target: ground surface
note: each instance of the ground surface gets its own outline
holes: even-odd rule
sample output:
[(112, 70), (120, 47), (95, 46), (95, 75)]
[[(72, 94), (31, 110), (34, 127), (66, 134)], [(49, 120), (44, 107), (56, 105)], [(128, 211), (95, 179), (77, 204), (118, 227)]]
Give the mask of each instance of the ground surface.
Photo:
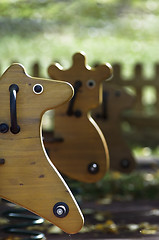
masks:
[[(60, 231), (56, 228), (52, 228), (52, 226), (48, 224), (44, 223), (45, 227), (39, 226), (35, 228), (38, 230), (43, 230), (46, 234), (46, 239), (48, 240), (57, 239), (62, 240), (85, 239), (113, 239), (117, 240), (136, 239), (147, 239), (152, 240), (159, 239), (159, 201), (155, 200), (139, 200), (137, 201), (117, 202), (112, 202), (109, 204), (103, 204), (95, 202), (83, 202), (81, 205), (85, 218), (85, 224), (81, 232), (77, 234), (73, 235), (69, 235)], [(3, 228), (5, 225), (2, 217), (1, 222), (0, 239), (15, 240), (20, 239), (14, 236), (16, 235), (8, 234), (4, 233)], [(4, 202), (1, 202), (1, 217), (3, 212), (9, 209), (11, 210), (15, 207), (11, 206)]]
[[(65, 239), (69, 240), (78, 239), (113, 239), (117, 240), (128, 239), (159, 239), (159, 202), (157, 201), (141, 200), (143, 201), (119, 202), (114, 202), (110, 204), (104, 205), (106, 204), (89, 203), (84, 203), (82, 207), (83, 211), (86, 212), (85, 217), (85, 231), (89, 231), (87, 232), (79, 233), (75, 235), (69, 236), (65, 234), (58, 236), (48, 236), (47, 240), (56, 239)], [(89, 230), (89, 226), (94, 225), (95, 230)], [(97, 220), (101, 218), (101, 221)], [(103, 218), (99, 216), (103, 216)]]
[[(158, 191), (158, 183), (154, 167), (158, 169), (158, 160), (151, 161), (139, 160), (138, 167), (138, 174), (147, 173), (146, 181), (142, 183), (142, 188), (138, 190), (139, 198), (135, 200), (129, 193), (118, 200), (107, 195), (105, 197), (99, 198), (95, 195), (94, 200), (85, 201), (82, 197), (79, 203), (80, 207), (84, 215), (85, 223), (82, 229), (79, 233), (72, 235), (67, 234), (61, 231), (60, 229), (46, 221), (45, 221), (40, 225), (34, 225), (30, 222), (28, 227), (21, 225), (30, 221), (25, 218), (26, 214), (30, 216), (36, 216), (28, 211), (24, 213), (24, 209), (2, 199), (0, 201), (0, 240), (18, 240), (23, 239), (27, 240), (38, 239), (29, 237), (33, 234), (26, 235), (22, 234), (18, 235), (5, 232), (4, 228), (9, 226), (10, 223), (13, 229), (15, 224), (20, 224), (23, 234), (23, 230), (36, 231), (44, 233), (47, 240), (74, 240), (87, 239), (85, 240), (93, 239), (100, 240), (98, 239), (130, 240), (138, 239), (153, 240), (159, 240), (159, 199), (158, 194), (154, 194), (154, 192)], [(23, 218), (9, 218), (4, 215), (7, 211), (12, 212), (22, 210)], [(139, 190), (142, 191), (148, 191), (153, 194), (154, 198), (145, 198), (145, 196), (149, 196), (152, 194), (140, 194)], [(133, 186), (134, 178), (133, 176), (132, 183), (127, 177), (125, 181), (128, 185), (137, 187), (136, 183)], [(110, 186), (116, 188), (115, 182), (107, 181), (105, 184), (113, 184)], [(136, 173), (137, 181), (143, 181)], [(117, 183), (123, 183), (120, 181), (117, 179)], [(151, 179), (147, 179), (147, 177), (151, 177)], [(125, 187), (124, 183), (121, 187)], [(149, 188), (145, 187), (149, 184)]]

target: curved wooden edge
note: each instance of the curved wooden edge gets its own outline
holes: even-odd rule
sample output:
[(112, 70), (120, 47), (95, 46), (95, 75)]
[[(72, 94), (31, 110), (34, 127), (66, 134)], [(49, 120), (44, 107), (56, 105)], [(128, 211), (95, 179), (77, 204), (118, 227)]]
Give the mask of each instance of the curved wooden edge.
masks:
[[(110, 169), (112, 170), (119, 171), (123, 173), (130, 173), (135, 169), (136, 165), (135, 159), (131, 150), (122, 133), (121, 125), (122, 121), (122, 112), (127, 109), (131, 108), (135, 102), (135, 97), (127, 92), (124, 88), (113, 83), (107, 84), (104, 83), (103, 92), (106, 97), (98, 108), (93, 110), (92, 115), (95, 119), (100, 127), (107, 141), (109, 151), (110, 159)], [(105, 119), (103, 116), (104, 112), (102, 111), (105, 110)], [(103, 104), (105, 106), (103, 109)]]
[(98, 80), (100, 81), (109, 80), (113, 75), (113, 71), (112, 66), (108, 63), (98, 65), (100, 66), (94, 67), (90, 67), (86, 62), (86, 56), (84, 52), (76, 52), (72, 57), (72, 64), (69, 69), (64, 69), (59, 63), (55, 63), (51, 64), (48, 68), (48, 75), (53, 79), (62, 79), (64, 78), (65, 81), (67, 76), (69, 81), (69, 76), (71, 80), (72, 78), (72, 76), (75, 72), (76, 77), (78, 77), (78, 73), (84, 72), (84, 75), (94, 75), (94, 74), (98, 76)]
[[(60, 166), (60, 171), (68, 176), (80, 181), (87, 182), (93, 182), (97, 181), (103, 177), (108, 170), (109, 166), (109, 157), (107, 145), (104, 136), (99, 127), (92, 118), (89, 114), (89, 110), (93, 108), (100, 104), (101, 98), (101, 87), (102, 89), (101, 83), (106, 80), (110, 79), (113, 73), (111, 65), (108, 63), (99, 65), (99, 66), (92, 68), (86, 63), (86, 57), (84, 52), (78, 52), (73, 55), (72, 60), (72, 64), (69, 69), (64, 69), (61, 65), (56, 63), (52, 64), (48, 67), (48, 72), (49, 76), (53, 79), (63, 79), (70, 82), (73, 85), (77, 80), (81, 81), (82, 85), (77, 95), (75, 104), (74, 109), (80, 109), (82, 112), (82, 114), (85, 118), (85, 126), (83, 120), (82, 127), (86, 126), (88, 121), (93, 125), (92, 128), (95, 128), (96, 134), (93, 135), (97, 137), (97, 144), (100, 140), (103, 145), (102, 151), (105, 153), (105, 158), (101, 158), (106, 162), (104, 166), (101, 171), (101, 175), (99, 174), (95, 176), (90, 177), (85, 173), (85, 169), (82, 169), (78, 166), (78, 171), (77, 175), (73, 170), (73, 173), (70, 173), (66, 166), (58, 163), (57, 162), (56, 158), (53, 158), (54, 147), (56, 148), (54, 144), (48, 144), (50, 148), (51, 159), (55, 165)], [(67, 105), (66, 108), (60, 109), (55, 111), (55, 132), (58, 131), (62, 135), (64, 132), (61, 131), (59, 124), (58, 125), (60, 129), (56, 128), (57, 124), (56, 125), (57, 121), (63, 124), (67, 118), (66, 113), (67, 109)], [(67, 128), (70, 128), (70, 135), (75, 134), (76, 136), (76, 131), (73, 131), (73, 126), (72, 122), (74, 121), (76, 122), (81, 120), (75, 118), (71, 119), (70, 117), (70, 125), (67, 121)], [(94, 84), (94, 88), (89, 87), (88, 83), (91, 79)], [(65, 143), (61, 143), (64, 149)], [(79, 158), (76, 155), (74, 161)], [(78, 148), (78, 144), (74, 147)], [(99, 140), (97, 135), (101, 138)], [(87, 163), (85, 160), (83, 164)], [(82, 174), (81, 169), (83, 171), (83, 177)], [(85, 131), (88, 129), (85, 127)], [(77, 128), (79, 127), (79, 122)], [(62, 130), (66, 133), (64, 129)], [(75, 145), (75, 140), (73, 144)], [(84, 134), (82, 137), (84, 138)]]
[[(42, 113), (49, 109), (57, 107), (70, 99), (73, 93), (71, 85), (62, 81), (49, 80), (37, 78), (33, 78), (26, 74), (23, 66), (18, 64), (12, 64), (5, 72), (0, 79), (0, 94), (1, 110), (0, 123), (5, 121), (10, 127), (9, 104), (10, 100), (9, 87), (13, 83), (19, 85), (19, 90), (17, 94), (17, 113), (18, 123), (20, 127), (20, 132), (17, 134), (13, 134), (10, 130), (5, 133), (0, 133), (0, 158), (5, 159), (5, 164), (0, 165), (1, 186), (0, 187), (0, 196), (25, 208), (46, 219), (59, 227), (65, 232), (70, 234), (77, 233), (83, 225), (84, 221), (81, 211), (76, 201), (66, 183), (48, 157), (43, 146), (41, 134), (41, 121)], [(69, 210), (68, 214), (62, 218), (57, 217), (53, 212), (53, 207), (60, 202), (67, 203)], [(42, 84), (43, 90), (41, 94), (37, 94), (33, 91), (35, 84)]]

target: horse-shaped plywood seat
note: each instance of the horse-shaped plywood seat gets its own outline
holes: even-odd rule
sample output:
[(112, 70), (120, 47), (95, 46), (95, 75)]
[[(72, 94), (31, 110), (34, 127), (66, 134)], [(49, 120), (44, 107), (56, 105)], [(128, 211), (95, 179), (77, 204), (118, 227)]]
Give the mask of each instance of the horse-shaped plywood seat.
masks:
[(84, 182), (95, 182), (101, 179), (105, 174), (109, 168), (109, 158), (107, 146), (105, 139), (100, 129), (90, 114), (90, 110), (98, 106), (100, 99), (100, 93), (99, 89), (102, 82), (110, 77), (112, 73), (112, 67), (108, 64), (104, 64), (99, 66), (95, 69), (87, 65), (86, 64), (85, 55), (82, 53), (76, 53), (73, 57), (73, 64), (69, 69), (65, 70), (58, 64), (52, 64), (48, 69), (49, 76), (53, 79), (63, 79), (70, 82), (74, 87), (75, 92), (74, 96), (69, 103), (64, 104), (63, 106), (55, 110), (54, 122), (55, 126), (54, 133), (54, 137), (52, 143), (46, 140), (44, 144), (48, 151), (50, 158), (60, 172), (69, 177)]
[(110, 169), (126, 173), (133, 171), (136, 165), (135, 160), (132, 154), (131, 150), (129, 146), (124, 138), (121, 127), (122, 121), (122, 114), (126, 109), (130, 109), (133, 105), (135, 101), (135, 97), (129, 93), (123, 88), (116, 85), (110, 84), (103, 84), (103, 99), (102, 103), (98, 109), (96, 109), (92, 112), (92, 116), (94, 117), (102, 131), (107, 141), (109, 151), (110, 159)]
[(55, 108), (67, 101), (73, 96), (73, 89), (71, 85), (63, 81), (56, 81), (37, 78), (33, 78), (26, 74), (22, 65), (18, 64), (12, 64), (0, 78), (0, 101), (1, 105), (0, 124), (0, 178), (1, 176), (0, 193), (1, 197), (19, 205), (41, 216), (59, 227), (64, 231), (68, 233), (75, 233), (79, 231), (83, 224), (83, 216), (71, 192), (61, 176), (46, 154), (43, 144), (41, 130), (41, 119), (44, 112), (49, 109)]

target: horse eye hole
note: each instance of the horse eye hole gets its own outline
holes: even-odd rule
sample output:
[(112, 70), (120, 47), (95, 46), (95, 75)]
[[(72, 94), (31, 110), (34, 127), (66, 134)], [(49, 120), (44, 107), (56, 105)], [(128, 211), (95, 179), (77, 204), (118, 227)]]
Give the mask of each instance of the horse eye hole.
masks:
[(43, 91), (43, 86), (40, 84), (35, 84), (33, 87), (33, 92), (36, 94), (41, 94)]
[(93, 80), (88, 80), (87, 82), (87, 86), (90, 88), (94, 88), (96, 84), (97, 83)]

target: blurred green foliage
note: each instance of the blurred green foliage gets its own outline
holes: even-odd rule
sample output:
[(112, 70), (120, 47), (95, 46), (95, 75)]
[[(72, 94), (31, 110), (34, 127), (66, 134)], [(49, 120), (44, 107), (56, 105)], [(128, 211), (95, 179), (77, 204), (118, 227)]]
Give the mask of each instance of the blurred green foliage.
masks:
[[(17, 0), (11, 1), (1, 1), (0, 6), (1, 11), (0, 13), (2, 22), (9, 22), (8, 25), (13, 23), (14, 27), (11, 31), (19, 30), (27, 28), (27, 20), (34, 25), (28, 26), (29, 34), (37, 30), (47, 32), (50, 28), (55, 27), (56, 31), (59, 32), (64, 28), (70, 28), (77, 33), (83, 35), (93, 35), (100, 30), (106, 37), (109, 33), (125, 37), (134, 37), (139, 36), (144, 40), (146, 36), (150, 39), (154, 39), (154, 37), (158, 37), (159, 35), (155, 25), (159, 18), (158, 14), (159, 12), (159, 5), (158, 1), (154, 0), (143, 1), (143, 0), (136, 1), (114, 0), (88, 0), (72, 1), (70, 0), (66, 1), (46, 0), (34, 1)], [(6, 27), (4, 30), (9, 31)], [(3, 28), (2, 24), (0, 28)], [(27, 32), (23, 33), (27, 35)], [(16, 28), (18, 25), (19, 29)]]
[(156, 0), (146, 0), (148, 1), (138, 0), (129, 1), (123, 0), (73, 0), (61, 1), (53, 0), (41, 0), (37, 1), (33, 0), (29, 1), (23, 0), (2, 0), (0, 3), (0, 34), (1, 38), (0, 45), (0, 53), (3, 64), (6, 68), (11, 61), (16, 59), (29, 69), (31, 63), (38, 60), (42, 65), (43, 75), (47, 76), (47, 67), (51, 61), (58, 60), (64, 67), (68, 67), (71, 63), (71, 55), (78, 51), (84, 51), (88, 58), (88, 62), (90, 65), (97, 61), (106, 62), (119, 62), (124, 64), (124, 68), (125, 74), (130, 74), (132, 65), (137, 62), (143, 62), (146, 66), (146, 74), (150, 74), (152, 70), (150, 65), (159, 60), (158, 49), (158, 40), (159, 34), (158, 30), (159, 14), (159, 2)]
[(80, 201), (87, 200), (87, 201), (94, 200), (100, 201), (106, 204), (114, 200), (116, 201), (118, 200), (123, 201), (127, 200), (128, 201), (140, 199), (159, 199), (159, 190), (158, 192), (159, 184), (159, 171), (134, 171), (129, 174), (122, 174), (118, 172), (111, 172), (111, 171), (106, 174), (104, 178), (98, 182), (89, 184), (84, 183), (80, 183), (66, 178), (66, 182), (67, 181), (76, 198)]

